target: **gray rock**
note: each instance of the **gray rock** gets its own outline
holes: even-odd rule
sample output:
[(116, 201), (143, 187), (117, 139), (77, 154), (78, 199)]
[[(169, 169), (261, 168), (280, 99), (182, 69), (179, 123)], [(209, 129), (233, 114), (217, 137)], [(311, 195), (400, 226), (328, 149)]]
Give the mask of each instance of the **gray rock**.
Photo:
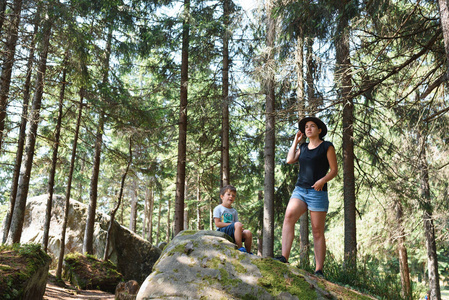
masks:
[[(154, 264), (160, 256), (161, 250), (153, 246), (147, 241), (114, 221), (110, 249), (110, 260), (117, 265), (118, 269), (124, 276), (126, 280), (136, 280), (141, 283), (151, 272)], [(21, 243), (41, 243), (43, 234), (43, 229), (45, 220), (46, 206), (48, 195), (43, 195), (30, 198), (27, 201), (23, 231), (21, 239)], [(65, 249), (65, 253), (76, 252), (82, 253), (82, 249), (87, 211), (88, 206), (80, 202), (71, 199), (70, 204), (68, 224), (66, 234)], [(54, 195), (53, 199), (52, 214), (50, 228), (48, 248), (48, 252), (56, 261), (59, 256), (61, 239), (62, 225), (64, 213), (65, 201), (64, 197), (60, 195)], [(94, 255), (99, 258), (103, 258), (105, 247), (105, 242), (108, 225), (110, 218), (107, 214), (97, 213), (95, 222), (94, 233)]]
[(375, 299), (368, 296), (361, 297), (358, 293), (325, 281), (297, 268), (270, 258), (263, 258), (238, 251), (236, 245), (230, 241), (228, 236), (223, 233), (215, 231), (182, 231), (166, 246), (153, 268), (153, 272), (144, 281), (137, 295), (136, 300), (153, 299), (272, 299), (300, 300), (319, 299), (342, 299), (338, 296), (343, 290), (346, 299)]

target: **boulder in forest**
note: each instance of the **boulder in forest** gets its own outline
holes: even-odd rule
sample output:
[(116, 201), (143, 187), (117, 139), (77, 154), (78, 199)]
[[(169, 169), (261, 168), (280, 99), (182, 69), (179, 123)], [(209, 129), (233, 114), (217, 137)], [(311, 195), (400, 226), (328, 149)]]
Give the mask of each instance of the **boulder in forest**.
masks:
[(102, 261), (90, 255), (83, 255), (79, 253), (70, 253), (64, 257), (64, 268), (63, 277), (68, 279), (73, 285), (80, 289), (86, 290), (89, 289), (96, 289), (111, 293), (115, 292), (116, 287), (124, 277), (117, 270), (116, 266), (109, 261)]
[(0, 246), (0, 299), (43, 299), (47, 283), (48, 274), (51, 258), (41, 250), (40, 245), (19, 245), (17, 244), (12, 246), (8, 245), (4, 245)]
[(375, 299), (351, 290), (331, 283), (323, 279), (318, 278), (290, 265), (282, 263), (270, 258), (263, 258), (238, 251), (235, 244), (230, 241), (228, 236), (223, 233), (215, 231), (182, 231), (165, 247), (151, 274), (143, 282), (136, 299), (140, 300), (149, 299), (306, 299)]
[[(110, 259), (117, 267), (119, 272), (123, 275), (125, 280), (135, 280), (141, 283), (151, 272), (154, 264), (160, 256), (161, 250), (142, 238), (121, 225), (117, 222), (114, 222), (112, 230), (110, 249)], [(46, 210), (46, 206), (48, 195), (42, 195), (34, 197), (28, 199), (26, 209), (21, 243), (41, 243), (42, 241)], [(77, 252), (82, 253), (84, 235), (88, 206), (78, 201), (71, 199), (70, 201), (69, 216), (66, 233), (65, 250), (65, 254)], [(59, 257), (63, 218), (64, 218), (65, 198), (60, 195), (53, 195), (52, 213), (49, 236), (48, 248), (48, 252), (56, 261)], [(103, 213), (97, 212), (94, 228), (94, 236), (93, 255), (99, 258), (103, 258), (105, 249), (106, 237), (110, 217)]]

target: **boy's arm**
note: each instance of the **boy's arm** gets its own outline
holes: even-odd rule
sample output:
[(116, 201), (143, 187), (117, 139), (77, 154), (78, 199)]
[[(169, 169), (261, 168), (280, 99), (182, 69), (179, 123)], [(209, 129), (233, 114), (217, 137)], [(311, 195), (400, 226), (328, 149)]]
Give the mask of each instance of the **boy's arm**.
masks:
[(214, 222), (217, 228), (220, 228), (225, 227), (231, 224), (232, 223), (226, 223), (222, 222), (220, 218), (214, 218)]

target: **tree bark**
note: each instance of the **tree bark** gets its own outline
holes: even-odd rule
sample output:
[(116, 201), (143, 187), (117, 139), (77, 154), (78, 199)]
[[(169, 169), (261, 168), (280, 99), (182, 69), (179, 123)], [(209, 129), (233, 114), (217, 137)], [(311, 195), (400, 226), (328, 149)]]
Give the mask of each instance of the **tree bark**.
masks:
[(7, 5), (7, 1), (5, 0), (1, 0), (0, 3), (0, 37), (1, 35), (3, 26), (5, 18), (5, 13)]
[(92, 175), (90, 183), (90, 197), (88, 209), (87, 214), (86, 225), (84, 234), (83, 245), (83, 253), (93, 254), (93, 237), (97, 203), (98, 191), (98, 182), (100, 166), (102, 146), (102, 139), (104, 127), (104, 116), (102, 112), (101, 112), (99, 117), (99, 121), (96, 136), (95, 148), (94, 161), (92, 171)]
[(20, 242), (25, 214), (25, 210), (31, 172), (36, 140), (39, 121), (42, 98), (43, 93), (44, 79), (47, 67), (47, 58), (50, 41), (52, 22), (53, 21), (47, 18), (44, 22), (42, 40), (42, 44), (36, 81), (36, 87), (29, 119), (29, 123), (25, 147), (25, 155), (22, 162), (20, 178), (12, 217), (10, 230), (7, 239), (7, 243), (11, 244)]
[(201, 221), (201, 203), (202, 201), (200, 183), (200, 175), (198, 172), (197, 179), (197, 205), (196, 209), (197, 215), (197, 230), (201, 230), (203, 229), (203, 225)]
[(135, 176), (133, 179), (133, 186), (131, 192), (131, 199), (130, 203), (131, 208), (130, 215), (130, 223), (129, 228), (132, 232), (136, 233), (136, 229), (137, 211), (138, 198), (137, 195), (137, 182)]
[(447, 67), (446, 73), (449, 79), (449, 1), (447, 0), (438, 0), (440, 16), (440, 22), (443, 34), (444, 45), (446, 57), (446, 61)]
[[(83, 253), (93, 254), (93, 236), (98, 194), (98, 180), (100, 169), (103, 135), (105, 118), (104, 113), (102, 108), (100, 108), (99, 117), (99, 122), (96, 135), (95, 150), (94, 158), (91, 181), (90, 182), (90, 197), (83, 243)], [(102, 84), (105, 88), (108, 84), (109, 69), (111, 50), (113, 27), (113, 23), (111, 23), (108, 28), (108, 32), (106, 42), (105, 54), (103, 62), (103, 73)], [(102, 98), (106, 102), (106, 97), (103, 93)]]
[(421, 183), (420, 188), (420, 201), (423, 211), (423, 219), (425, 236), (426, 242), (427, 254), (428, 272), (429, 280), (430, 300), (441, 300), (441, 293), (439, 281), (438, 261), (435, 237), (435, 229), (433, 219), (433, 204), (432, 206), (429, 178), (429, 169), (427, 161), (426, 148), (426, 139), (420, 131), (418, 134), (421, 150), (419, 158), (420, 168), (420, 179)]
[(356, 270), (357, 247), (356, 236), (356, 207), (355, 186), (354, 163), (354, 120), (353, 111), (354, 109), (353, 100), (350, 95), (352, 87), (352, 81), (350, 60), (349, 29), (349, 18), (345, 8), (348, 1), (339, 2), (339, 20), (337, 26), (337, 34), (335, 42), (336, 52), (336, 61), (337, 65), (336, 78), (339, 83), (339, 93), (343, 103), (343, 164), (344, 186), (344, 210), (345, 228), (344, 255), (345, 267), (349, 270)]
[(51, 168), (49, 176), (48, 189), (48, 196), (46, 208), (46, 216), (44, 226), (42, 245), (43, 251), (47, 252), (48, 241), (49, 235), (51, 216), (53, 197), (55, 177), (59, 145), (63, 112), (63, 104), (65, 93), (67, 68), (65, 66), (67, 65), (68, 53), (65, 53), (64, 66), (62, 77), (61, 88), (59, 97), (58, 110), (58, 115), (57, 122), (55, 130), (55, 139), (53, 147), (52, 162)]
[[(6, 110), (11, 82), (12, 70), (14, 64), (15, 56), (15, 52), (18, 36), (18, 32), (22, 7), (22, 0), (15, 0), (13, 3), (13, 10), (11, 16), (10, 24), (6, 40), (5, 48), (5, 52), (2, 69), (0, 80), (0, 151), (2, 148), (2, 144), (4, 135), (6, 116), (7, 115)], [(2, 6), (6, 7), (6, 3), (2, 3)]]
[[(300, 121), (305, 115), (305, 99), (304, 76), (303, 72), (304, 64), (304, 37), (302, 32), (302, 28), (299, 28), (300, 33), (297, 39), (296, 49), (295, 56), (295, 61), (297, 77), (297, 85), (296, 92), (297, 96), (298, 114), (298, 126)], [(309, 218), (308, 213), (304, 213), (300, 218), (300, 265), (302, 269), (307, 269), (310, 263), (309, 254), (310, 245), (309, 240)], [(311, 72), (308, 68), (308, 74)], [(310, 83), (308, 81), (308, 86)]]
[(111, 211), (110, 220), (107, 232), (105, 250), (103, 260), (105, 261), (109, 259), (109, 251), (111, 235), (113, 224), (115, 220), (115, 216), (121, 204), (123, 193), (125, 181), (131, 165), (132, 161), (133, 154), (132, 153), (132, 140), (130, 137), (129, 144), (129, 157), (128, 161), (127, 166), (123, 175), (122, 175), (119, 195), (118, 197), (117, 204), (113, 210)]
[(410, 275), (408, 261), (407, 249), (405, 246), (405, 233), (403, 225), (403, 207), (401, 202), (398, 198), (395, 203), (397, 226), (398, 239), (397, 237), (398, 249), (398, 253), (400, 270), (401, 280), (401, 295), (403, 299), (410, 300), (412, 299), (412, 292), (410, 280)]
[(153, 239), (152, 235), (153, 231), (153, 222), (154, 198), (154, 191), (152, 186), (149, 190), (149, 203), (148, 222), (148, 240), (151, 244), (153, 243)]
[(26, 128), (28, 117), (28, 109), (30, 97), (31, 79), (33, 67), (35, 48), (37, 38), (36, 37), (39, 29), (40, 11), (40, 5), (33, 21), (34, 27), (33, 37), (29, 49), (29, 54), (27, 62), (27, 70), (24, 87), (22, 110), (18, 141), (18, 146), (17, 146), (12, 184), (11, 185), (10, 202), (7, 214), (4, 220), (3, 226), (4, 230), (3, 234), (2, 243), (6, 243), (7, 237), (9, 233), (13, 211), (14, 211), (15, 201), (17, 193), (20, 174), (20, 170), (26, 137)]
[(159, 245), (160, 238), (160, 234), (161, 216), (162, 202), (162, 198), (161, 196), (159, 200), (158, 211), (158, 220), (157, 224), (156, 239), (156, 245)]
[[(264, 184), (264, 201), (263, 224), (263, 257), (273, 257), (274, 245), (274, 170), (275, 166), (274, 162), (275, 156), (275, 96), (274, 71), (270, 71), (266, 84), (266, 126), (265, 137), (264, 160), (265, 177)], [(270, 16), (271, 12), (271, 8), (268, 8), (268, 30), (267, 41), (268, 55), (266, 63), (267, 65), (267, 69), (271, 70), (274, 66), (274, 51), (275, 29), (275, 20)], [(272, 5), (271, 1), (268, 5)]]
[(168, 199), (168, 203), (167, 218), (167, 222), (166, 237), (166, 241), (168, 244), (170, 240), (171, 230), (170, 231), (171, 224), (170, 215), (171, 203), (170, 199)]
[(228, 46), (230, 33), (229, 32), (229, 8), (230, 0), (223, 0), (223, 17), (224, 21), (223, 48), (223, 59), (222, 82), (222, 95), (223, 99), (222, 106), (222, 154), (222, 186), (230, 185), (230, 178), (229, 143), (229, 53)]
[(184, 15), (182, 39), (181, 85), (180, 98), (179, 136), (178, 147), (177, 173), (176, 186), (175, 211), (175, 224), (174, 233), (175, 235), (183, 230), (184, 216), (184, 197), (186, 161), (186, 151), (187, 143), (186, 145), (187, 131), (187, 105), (188, 103), (187, 98), (188, 94), (187, 90), (188, 86), (188, 67), (189, 45), (189, 32), (190, 26), (189, 22), (190, 14), (190, 0), (184, 0)]
[(79, 132), (81, 121), (84, 95), (85, 91), (82, 87), (80, 90), (80, 100), (79, 105), (77, 122), (75, 130), (75, 134), (72, 149), (70, 167), (68, 177), (66, 193), (65, 200), (65, 206), (64, 217), (62, 227), (60, 247), (60, 251), (56, 273), (56, 278), (61, 279), (62, 273), (62, 268), (64, 256), (65, 248), (65, 241), (66, 231), (69, 213), (70, 200), (71, 194), (72, 181), (75, 164), (76, 155)]

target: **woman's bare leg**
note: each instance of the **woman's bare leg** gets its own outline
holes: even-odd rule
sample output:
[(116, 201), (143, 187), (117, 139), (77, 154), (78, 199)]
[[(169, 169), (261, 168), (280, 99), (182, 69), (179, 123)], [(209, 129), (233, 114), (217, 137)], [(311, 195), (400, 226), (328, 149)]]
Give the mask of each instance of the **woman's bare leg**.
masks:
[(307, 204), (301, 200), (296, 198), (291, 198), (287, 207), (284, 219), (282, 231), (282, 254), (288, 261), (293, 241), (295, 234), (295, 225), (298, 220), (303, 213), (307, 212)]
[(324, 263), (326, 251), (325, 236), (324, 237), (326, 212), (312, 212), (311, 210), (310, 214), (311, 218), (312, 230), (314, 242), (314, 247), (316, 267), (316, 271), (323, 270)]

